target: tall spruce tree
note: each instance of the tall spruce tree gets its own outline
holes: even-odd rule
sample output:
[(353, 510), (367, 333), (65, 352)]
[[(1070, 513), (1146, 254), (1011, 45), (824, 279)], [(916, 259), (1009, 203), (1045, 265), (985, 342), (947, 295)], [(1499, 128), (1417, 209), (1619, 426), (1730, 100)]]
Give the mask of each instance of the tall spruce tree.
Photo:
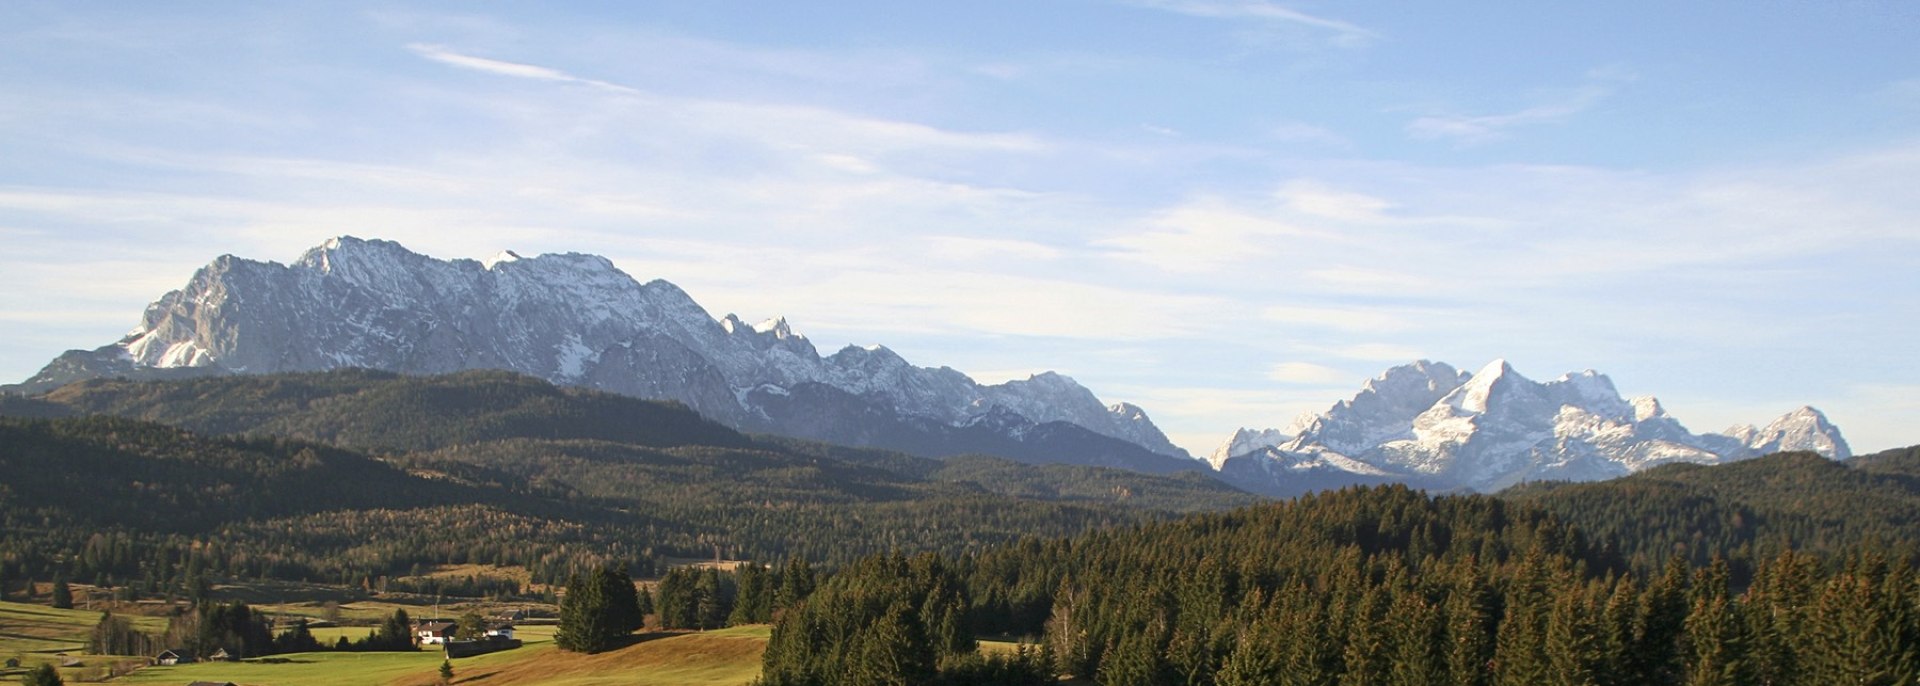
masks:
[(73, 609), (73, 595), (66, 576), (63, 572), (56, 572), (53, 579), (51, 606), (58, 609)]
[(615, 647), (621, 639), (642, 626), (643, 622), (634, 585), (625, 570), (608, 567), (599, 567), (584, 575), (575, 573), (568, 581), (562, 603), (559, 628), (555, 636), (555, 644), (563, 650), (593, 654)]

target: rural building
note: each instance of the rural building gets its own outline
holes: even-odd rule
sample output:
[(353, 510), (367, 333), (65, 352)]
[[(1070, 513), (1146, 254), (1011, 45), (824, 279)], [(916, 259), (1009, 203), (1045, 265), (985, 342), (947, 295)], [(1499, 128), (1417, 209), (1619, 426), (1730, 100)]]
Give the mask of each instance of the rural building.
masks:
[(452, 622), (439, 621), (422, 623), (417, 628), (416, 634), (421, 644), (445, 644), (454, 637), (456, 630), (456, 625)]
[(499, 624), (501, 625), (490, 626), (485, 633), (485, 637), (496, 637), (504, 639), (511, 639), (515, 638), (514, 634), (515, 628), (513, 624)]
[(165, 650), (155, 656), (155, 663), (164, 666), (171, 666), (179, 664), (189, 664), (197, 661), (196, 656), (193, 651), (186, 649)]
[(209, 661), (228, 661), (230, 662), (239, 660), (239, 656), (231, 653), (223, 647), (218, 649), (207, 657)]

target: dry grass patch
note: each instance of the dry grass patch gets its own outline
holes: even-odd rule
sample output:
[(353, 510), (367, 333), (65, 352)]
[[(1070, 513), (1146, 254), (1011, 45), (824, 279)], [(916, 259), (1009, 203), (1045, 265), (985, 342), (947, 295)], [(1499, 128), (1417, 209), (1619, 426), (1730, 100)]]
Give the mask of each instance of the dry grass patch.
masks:
[[(771, 629), (763, 625), (699, 633), (654, 633), (637, 636), (635, 642), (618, 649), (595, 655), (562, 652), (548, 644), (454, 661), (455, 684), (469, 683), (479, 686), (603, 686), (623, 685), (646, 686), (736, 686), (746, 684), (759, 675), (761, 658)], [(438, 683), (438, 673), (425, 673), (396, 682), (397, 686), (430, 686)]]

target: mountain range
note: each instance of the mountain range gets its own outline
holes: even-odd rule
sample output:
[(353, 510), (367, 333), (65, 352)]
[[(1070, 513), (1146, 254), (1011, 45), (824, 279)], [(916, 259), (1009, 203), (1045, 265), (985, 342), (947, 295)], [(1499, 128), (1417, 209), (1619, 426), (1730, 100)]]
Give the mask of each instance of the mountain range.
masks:
[(663, 279), (640, 283), (603, 257), (573, 253), (527, 257), (506, 251), (487, 261), (434, 259), (389, 241), (339, 237), (313, 248), (289, 265), (223, 256), (197, 271), (188, 284), (149, 305), (139, 325), (116, 343), (63, 354), (17, 389), (41, 392), (80, 379), (103, 377), (157, 378), (315, 371), (353, 367), (421, 375), (490, 368), (516, 371), (556, 383), (682, 403), (732, 428), (938, 456), (983, 453), (1036, 462), (1063, 462), (1161, 473), (1205, 468), (1169, 441), (1138, 406), (1104, 403), (1071, 379), (1051, 372), (997, 385), (982, 385), (952, 368), (917, 367), (883, 346), (847, 347), (825, 357), (781, 318), (750, 326), (732, 314), (716, 319), (679, 288)]
[(1670, 415), (1653, 396), (1623, 400), (1607, 376), (1588, 370), (1541, 383), (1523, 377), (1502, 359), (1469, 374), (1444, 363), (1423, 361), (1393, 368), (1365, 383), (1360, 393), (1321, 412), (1301, 415), (1286, 429), (1241, 429), (1207, 459), (1225, 480), (1253, 492), (1284, 495), (1349, 484), (1404, 482), (1440, 490), (1466, 489), (1491, 492), (1525, 481), (1553, 480), (1590, 481), (1611, 478), (1675, 462), (1718, 464), (1784, 451), (1808, 451), (1841, 460), (1852, 454), (1840, 432), (1815, 408), (1801, 407), (1760, 428), (1739, 425), (1721, 433), (1693, 434)]
[(1607, 377), (1589, 370), (1538, 384), (1499, 359), (1471, 375), (1443, 363), (1423, 361), (1392, 368), (1325, 412), (1303, 415), (1286, 429), (1242, 429), (1205, 460), (1196, 460), (1170, 442), (1137, 405), (1104, 403), (1073, 379), (1051, 372), (989, 386), (951, 368), (915, 366), (884, 346), (850, 346), (824, 356), (781, 317), (751, 325), (731, 313), (717, 319), (674, 284), (660, 279), (641, 283), (599, 256), (570, 253), (525, 257), (505, 251), (488, 260), (438, 260), (389, 241), (339, 237), (310, 250), (289, 265), (223, 255), (197, 271), (186, 285), (157, 299), (123, 339), (94, 349), (68, 351), (13, 390), (37, 393), (91, 378), (165, 379), (365, 368), (420, 376), (489, 368), (507, 370), (562, 385), (678, 402), (731, 429), (939, 457), (985, 453), (1027, 462), (1113, 467), (1153, 473), (1208, 471), (1247, 492), (1283, 496), (1351, 484), (1403, 482), (1432, 489), (1493, 491), (1523, 481), (1604, 479), (1671, 462), (1719, 463), (1785, 450), (1809, 450), (1838, 460), (1850, 454), (1846, 442), (1819, 411), (1805, 406), (1767, 425), (1694, 435), (1650, 397), (1624, 400)]

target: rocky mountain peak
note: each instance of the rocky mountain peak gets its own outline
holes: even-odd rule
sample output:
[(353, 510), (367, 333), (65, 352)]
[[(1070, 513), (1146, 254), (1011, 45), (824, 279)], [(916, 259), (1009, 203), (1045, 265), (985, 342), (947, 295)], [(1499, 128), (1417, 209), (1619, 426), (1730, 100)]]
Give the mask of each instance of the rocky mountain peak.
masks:
[[(717, 420), (745, 429), (860, 444), (875, 435), (937, 453), (941, 442), (983, 413), (1018, 414), (1022, 422), (1001, 417), (994, 427), (1068, 422), (1105, 439), (1104, 459), (1113, 459), (1115, 439), (1133, 444), (1142, 456), (1184, 457), (1140, 411), (1117, 415), (1085, 388), (1061, 375), (1039, 375), (1025, 383), (982, 386), (953, 369), (916, 367), (886, 347), (849, 348), (824, 358), (782, 317), (748, 327), (735, 315), (716, 320), (679, 286), (658, 279), (641, 284), (602, 256), (577, 253), (525, 256), (505, 250), (488, 260), (442, 260), (409, 251), (396, 242), (339, 236), (313, 248), (289, 265), (225, 256), (199, 271), (185, 289), (169, 293), (149, 306), (139, 325), (118, 343), (63, 355), (22, 386), (38, 390), (93, 376), (172, 377), (189, 368), (197, 374), (264, 373), (358, 367), (427, 374), (478, 368), (501, 369), (640, 397), (676, 399)], [(805, 392), (809, 404), (793, 405), (783, 398)]]
[[(1258, 449), (1265, 432), (1242, 429), (1208, 460), (1229, 480), (1252, 491), (1275, 493), (1295, 492), (1281, 480), (1311, 464), (1316, 484), (1372, 483), (1383, 475), (1429, 487), (1492, 490), (1526, 479), (1604, 479), (1667, 462), (1724, 462), (1785, 450), (1809, 450), (1838, 459), (1850, 454), (1838, 431), (1816, 409), (1800, 408), (1759, 429), (1743, 425), (1723, 435), (1690, 433), (1651, 396), (1623, 400), (1609, 377), (1593, 370), (1565, 374), (1544, 384), (1528, 380), (1505, 360), (1494, 360), (1468, 376), (1441, 364), (1423, 362), (1396, 367), (1366, 383), (1353, 399), (1336, 403), (1325, 412), (1304, 416), (1293, 423), (1304, 430), (1274, 447)], [(1248, 459), (1267, 466), (1251, 468)]]

